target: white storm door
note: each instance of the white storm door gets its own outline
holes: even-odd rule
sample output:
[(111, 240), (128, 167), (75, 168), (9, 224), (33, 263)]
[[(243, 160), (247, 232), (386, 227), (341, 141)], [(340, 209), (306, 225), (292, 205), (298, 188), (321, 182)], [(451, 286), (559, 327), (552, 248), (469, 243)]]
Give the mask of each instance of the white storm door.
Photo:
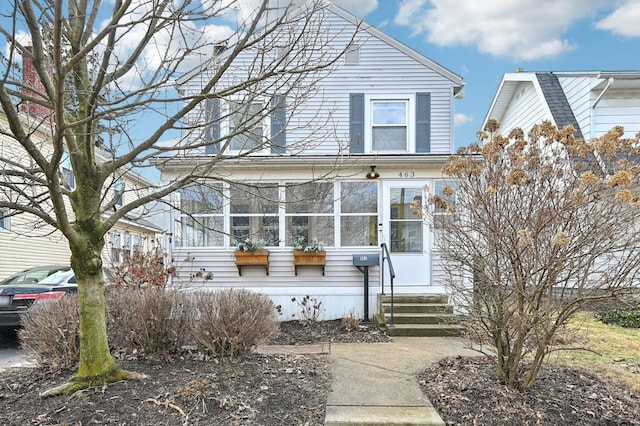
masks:
[[(422, 286), (430, 284), (431, 265), (430, 256), (430, 234), (424, 221), (414, 213), (414, 201), (418, 201), (423, 205), (423, 187), (428, 182), (385, 182), (383, 200), (383, 240), (387, 245), (396, 275), (395, 282), (396, 286), (418, 285)], [(384, 282), (389, 282), (387, 275)]]

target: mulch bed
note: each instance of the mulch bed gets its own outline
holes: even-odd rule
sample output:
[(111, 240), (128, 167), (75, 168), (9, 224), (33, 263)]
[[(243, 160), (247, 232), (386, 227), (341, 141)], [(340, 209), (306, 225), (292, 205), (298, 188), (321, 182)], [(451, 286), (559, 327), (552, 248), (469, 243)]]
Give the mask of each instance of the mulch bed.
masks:
[[(4, 372), (0, 378), (0, 425), (123, 425), (322, 425), (324, 420), (326, 399), (331, 387), (331, 365), (329, 355), (253, 354), (235, 359), (208, 358), (198, 352), (185, 352), (177, 357), (124, 357), (118, 361), (124, 368), (148, 375), (148, 379), (123, 382), (88, 389), (75, 394), (41, 399), (39, 393), (65, 381), (73, 374), (72, 370), (53, 372), (42, 369), (17, 369)], [(640, 425), (640, 400), (621, 387), (584, 372), (563, 368), (546, 368), (532, 391), (524, 393), (509, 390), (496, 382), (491, 362), (485, 358), (457, 358), (445, 360), (427, 371), (419, 378), (427, 395), (448, 425)], [(389, 337), (369, 324), (349, 333), (342, 328), (339, 321), (325, 321), (306, 327), (295, 321), (281, 323), (281, 333), (270, 340), (270, 344), (295, 345), (329, 342), (369, 342), (388, 341)]]
[(607, 425), (640, 425), (640, 396), (631, 394), (627, 388), (606, 381), (588, 372), (575, 369), (544, 365), (537, 382), (527, 392), (520, 392), (499, 384), (495, 374), (495, 361), (486, 357), (458, 357), (444, 360), (434, 365), (419, 377), (422, 388), (447, 425)]

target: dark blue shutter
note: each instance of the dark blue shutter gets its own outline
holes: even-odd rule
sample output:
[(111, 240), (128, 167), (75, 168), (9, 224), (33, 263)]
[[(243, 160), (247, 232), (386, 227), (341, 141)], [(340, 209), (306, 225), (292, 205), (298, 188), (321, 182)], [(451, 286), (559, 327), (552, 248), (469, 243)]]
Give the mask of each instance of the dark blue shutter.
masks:
[(349, 108), (350, 114), (350, 153), (364, 153), (364, 94), (360, 93), (352, 93), (350, 96)]
[(416, 93), (416, 153), (427, 153), (431, 151), (430, 136), (430, 103), (431, 93)]
[(272, 111), (271, 116), (271, 154), (282, 154), (286, 152), (286, 97), (274, 97), (271, 102)]
[(217, 154), (219, 151), (220, 129), (220, 99), (209, 99), (205, 101), (205, 119), (206, 123), (205, 140), (209, 144), (205, 146), (205, 154)]

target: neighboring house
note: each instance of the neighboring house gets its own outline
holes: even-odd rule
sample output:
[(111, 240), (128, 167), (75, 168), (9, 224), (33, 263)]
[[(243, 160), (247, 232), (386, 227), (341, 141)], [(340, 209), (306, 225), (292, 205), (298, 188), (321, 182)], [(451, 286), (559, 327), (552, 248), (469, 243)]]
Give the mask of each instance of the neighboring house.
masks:
[(527, 72), (505, 73), (484, 121), (483, 128), (491, 117), (501, 123), (500, 131), (506, 134), (515, 127), (521, 127), (526, 134), (533, 125), (548, 120), (560, 128), (570, 124), (576, 129), (576, 137), (587, 140), (601, 136), (615, 126), (620, 125), (624, 127), (626, 136), (631, 137), (640, 131), (640, 71), (579, 71), (575, 72)]
[[(69, 264), (71, 255), (68, 242), (61, 233), (32, 214), (16, 214), (7, 208), (0, 207), (0, 247), (2, 251), (0, 258), (0, 279), (26, 268), (49, 264)], [(105, 247), (103, 251), (103, 260), (106, 266), (112, 266), (122, 260), (123, 256), (135, 249), (147, 250), (153, 247), (161, 230), (143, 218), (149, 216), (145, 208), (139, 208), (117, 223), (105, 240)], [(32, 137), (43, 153), (52, 152), (50, 133), (51, 131), (50, 112), (40, 105), (28, 102), (19, 105), (24, 126), (32, 131)], [(18, 164), (28, 164), (28, 157), (21, 146), (11, 137), (5, 113), (0, 109), (0, 167), (4, 171), (11, 168), (2, 163), (12, 161)], [(145, 179), (133, 172), (127, 172), (114, 186), (124, 185), (124, 192), (121, 197), (121, 201), (137, 197), (150, 185)], [(23, 60), (24, 65), (23, 74), (26, 85), (38, 91), (39, 80), (28, 60)], [(75, 177), (69, 160), (63, 157), (60, 172), (69, 188), (75, 188)], [(7, 186), (0, 185), (0, 200), (6, 200), (12, 195)], [(67, 201), (68, 212), (72, 211)]]
[[(339, 53), (347, 47), (351, 34), (356, 33), (354, 44), (329, 74), (316, 83), (316, 95), (303, 100), (293, 115), (289, 109), (290, 103), (273, 95), (272, 101), (277, 100), (276, 119), (253, 125), (260, 140), (284, 122), (290, 123), (277, 137), (276, 148), (220, 163), (206, 183), (182, 191), (172, 199), (183, 208), (167, 214), (168, 245), (176, 272), (174, 283), (206, 286), (211, 288), (240, 287), (268, 293), (282, 307), (285, 319), (300, 311), (292, 297), (300, 301), (305, 295), (323, 302), (324, 318), (339, 318), (353, 310), (362, 316), (364, 303), (363, 274), (353, 264), (354, 254), (381, 254), (380, 243), (387, 244), (396, 273), (395, 288), (396, 293), (444, 293), (444, 288), (438, 279), (443, 270), (432, 248), (434, 236), (429, 226), (413, 213), (412, 202), (423, 201), (425, 184), (439, 192), (445, 187), (441, 169), (454, 147), (453, 130), (454, 104), (464, 85), (462, 78), (426, 57), (330, 3), (323, 12), (323, 36), (332, 41), (325, 47)], [(242, 267), (241, 274), (234, 261), (233, 238), (265, 238), (270, 253), (268, 275), (265, 267)], [(201, 119), (211, 123), (207, 134), (214, 140), (235, 127), (234, 114), (226, 113), (239, 107), (233, 98), (209, 100)], [(164, 181), (171, 181), (187, 168), (210, 162), (212, 157), (221, 155), (216, 144), (201, 151), (156, 162)], [(294, 267), (292, 241), (298, 235), (324, 242), (326, 249), (326, 267)], [(194, 95), (216, 70), (215, 58), (178, 80), (178, 91)], [(381, 292), (382, 267), (369, 267), (369, 317), (374, 313), (376, 295)], [(303, 147), (299, 142), (309, 139), (309, 130), (315, 123), (331, 121), (330, 132), (315, 135), (314, 143)], [(211, 280), (200, 280), (202, 270), (212, 274)], [(386, 287), (389, 292), (388, 265), (384, 264)], [(234, 139), (228, 149), (234, 150)]]

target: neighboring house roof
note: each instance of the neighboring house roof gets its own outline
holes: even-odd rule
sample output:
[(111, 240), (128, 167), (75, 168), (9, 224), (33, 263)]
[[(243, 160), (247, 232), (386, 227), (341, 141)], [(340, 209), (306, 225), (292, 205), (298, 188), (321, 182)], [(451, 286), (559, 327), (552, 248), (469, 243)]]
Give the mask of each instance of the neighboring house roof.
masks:
[(545, 73), (536, 73), (537, 80), (543, 95), (549, 108), (554, 121), (558, 128), (563, 128), (568, 125), (572, 125), (576, 131), (575, 136), (579, 139), (584, 139), (583, 135), (572, 109), (562, 88), (558, 80), (557, 76), (550, 72)]
[(537, 94), (537, 98), (543, 105), (546, 119), (552, 120), (559, 129), (571, 123), (577, 131), (576, 137), (584, 138), (584, 133), (580, 127), (574, 112), (575, 106), (568, 101), (567, 96), (558, 78), (584, 78), (590, 80), (588, 90), (599, 94), (590, 100), (590, 108), (595, 108), (607, 91), (611, 89), (618, 89), (623, 90), (640, 88), (640, 71), (577, 71), (543, 72), (527, 72), (519, 71), (514, 73), (505, 73), (483, 122), (482, 129), (486, 125), (488, 120), (492, 118), (502, 122), (509, 108), (512, 104), (515, 94), (523, 82), (530, 82)]
[[(364, 31), (397, 49), (418, 62), (438, 73), (454, 83), (454, 94), (458, 94), (462, 89), (465, 84), (461, 76), (456, 74), (434, 61), (430, 59), (371, 25), (328, 0), (322, 0), (325, 7), (336, 15), (351, 23), (360, 30)], [(204, 70), (211, 67), (212, 58), (198, 66), (185, 74), (180, 78), (176, 80), (176, 85), (180, 86), (199, 74)], [(222, 59), (229, 51), (224, 51), (219, 55)], [(309, 0), (307, 3), (315, 2), (315, 0)], [(305, 7), (305, 3), (299, 7), (301, 8)]]

